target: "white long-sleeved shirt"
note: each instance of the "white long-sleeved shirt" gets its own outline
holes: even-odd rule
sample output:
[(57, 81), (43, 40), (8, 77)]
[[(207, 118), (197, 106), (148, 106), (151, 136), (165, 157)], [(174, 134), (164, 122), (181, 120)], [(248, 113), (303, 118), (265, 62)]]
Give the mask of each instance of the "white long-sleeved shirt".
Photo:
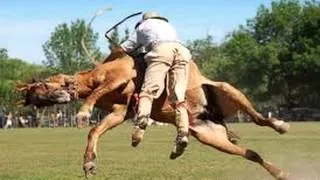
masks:
[(138, 48), (142, 47), (148, 50), (154, 45), (161, 42), (180, 42), (176, 31), (174, 27), (172, 26), (167, 22), (163, 20), (157, 19), (149, 19), (144, 21), (137, 27), (137, 28), (133, 34), (129, 37), (129, 39), (122, 43), (121, 46), (126, 52), (130, 53), (132, 52)]

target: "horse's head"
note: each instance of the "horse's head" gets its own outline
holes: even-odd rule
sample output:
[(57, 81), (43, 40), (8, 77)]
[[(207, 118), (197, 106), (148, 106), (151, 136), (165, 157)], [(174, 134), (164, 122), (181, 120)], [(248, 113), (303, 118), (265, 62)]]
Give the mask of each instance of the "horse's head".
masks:
[[(39, 107), (44, 106), (48, 106), (56, 104), (68, 103), (70, 101), (78, 98), (78, 85), (75, 77), (62, 74), (52, 76), (48, 78), (41, 81), (32, 81), (32, 82), (20, 85), (17, 85), (16, 90), (22, 93), (25, 99), (18, 104), (20, 104), (23, 102), (24, 105), (34, 105)], [(110, 54), (105, 60), (104, 63), (106, 63), (117, 60), (125, 58), (132, 58), (126, 54), (121, 48), (114, 48)], [(77, 77), (82, 76), (90, 71), (84, 72), (79, 72)], [(103, 65), (104, 64), (97, 64), (96, 68)]]
[(17, 91), (22, 93), (24, 97), (24, 105), (34, 105), (38, 107), (46, 106), (50, 106), (55, 104), (59, 104), (66, 103), (70, 102), (73, 97), (73, 95), (70, 89), (71, 78), (70, 77), (66, 75), (60, 74), (61, 75), (52, 76), (44, 80), (40, 81), (33, 81), (29, 83), (17, 85), (16, 88)]

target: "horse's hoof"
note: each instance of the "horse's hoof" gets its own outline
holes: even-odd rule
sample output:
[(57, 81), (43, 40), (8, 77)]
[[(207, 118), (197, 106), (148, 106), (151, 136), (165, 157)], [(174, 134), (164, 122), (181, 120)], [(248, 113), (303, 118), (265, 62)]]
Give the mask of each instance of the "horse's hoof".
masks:
[(277, 132), (280, 134), (284, 134), (288, 132), (290, 127), (290, 124), (283, 121), (281, 121), (279, 125), (277, 127)]
[(289, 173), (282, 172), (277, 176), (277, 180), (289, 180)]
[(145, 131), (145, 130), (140, 128), (137, 126), (135, 126), (132, 131), (132, 141), (131, 145), (134, 147), (137, 147), (140, 142), (142, 141)]
[(91, 161), (92, 162), (88, 162), (83, 165), (83, 169), (85, 174), (85, 177), (88, 178), (91, 176), (97, 174), (95, 173), (96, 167), (95, 163)]
[(90, 117), (90, 113), (84, 112), (78, 112), (78, 114), (76, 116), (77, 127), (80, 129), (83, 128), (87, 127), (87, 126), (89, 122)]

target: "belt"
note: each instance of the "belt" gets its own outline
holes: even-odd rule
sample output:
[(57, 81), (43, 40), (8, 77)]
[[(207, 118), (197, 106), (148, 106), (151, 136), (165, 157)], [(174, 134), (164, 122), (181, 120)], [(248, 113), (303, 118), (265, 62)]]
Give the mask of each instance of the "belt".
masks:
[(179, 41), (174, 40), (172, 41), (158, 41), (152, 42), (145, 46), (145, 48), (146, 52), (150, 52), (153, 48), (163, 43), (178, 43), (182, 45), (183, 44)]

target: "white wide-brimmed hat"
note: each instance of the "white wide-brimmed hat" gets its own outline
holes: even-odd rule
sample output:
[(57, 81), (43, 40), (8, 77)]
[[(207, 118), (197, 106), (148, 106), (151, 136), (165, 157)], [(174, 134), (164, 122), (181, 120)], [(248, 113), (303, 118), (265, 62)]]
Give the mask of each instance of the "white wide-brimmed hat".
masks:
[(135, 29), (138, 28), (139, 25), (144, 21), (150, 19), (159, 19), (163, 20), (167, 22), (169, 22), (167, 18), (163, 17), (158, 13), (154, 11), (147, 11), (149, 12), (145, 12), (142, 17), (142, 21), (141, 19), (135, 26)]
[(143, 15), (142, 19), (143, 21), (149, 19), (160, 19), (168, 22), (168, 19), (164, 17), (163, 17), (158, 13), (154, 11), (147, 11), (149, 12), (145, 12)]

